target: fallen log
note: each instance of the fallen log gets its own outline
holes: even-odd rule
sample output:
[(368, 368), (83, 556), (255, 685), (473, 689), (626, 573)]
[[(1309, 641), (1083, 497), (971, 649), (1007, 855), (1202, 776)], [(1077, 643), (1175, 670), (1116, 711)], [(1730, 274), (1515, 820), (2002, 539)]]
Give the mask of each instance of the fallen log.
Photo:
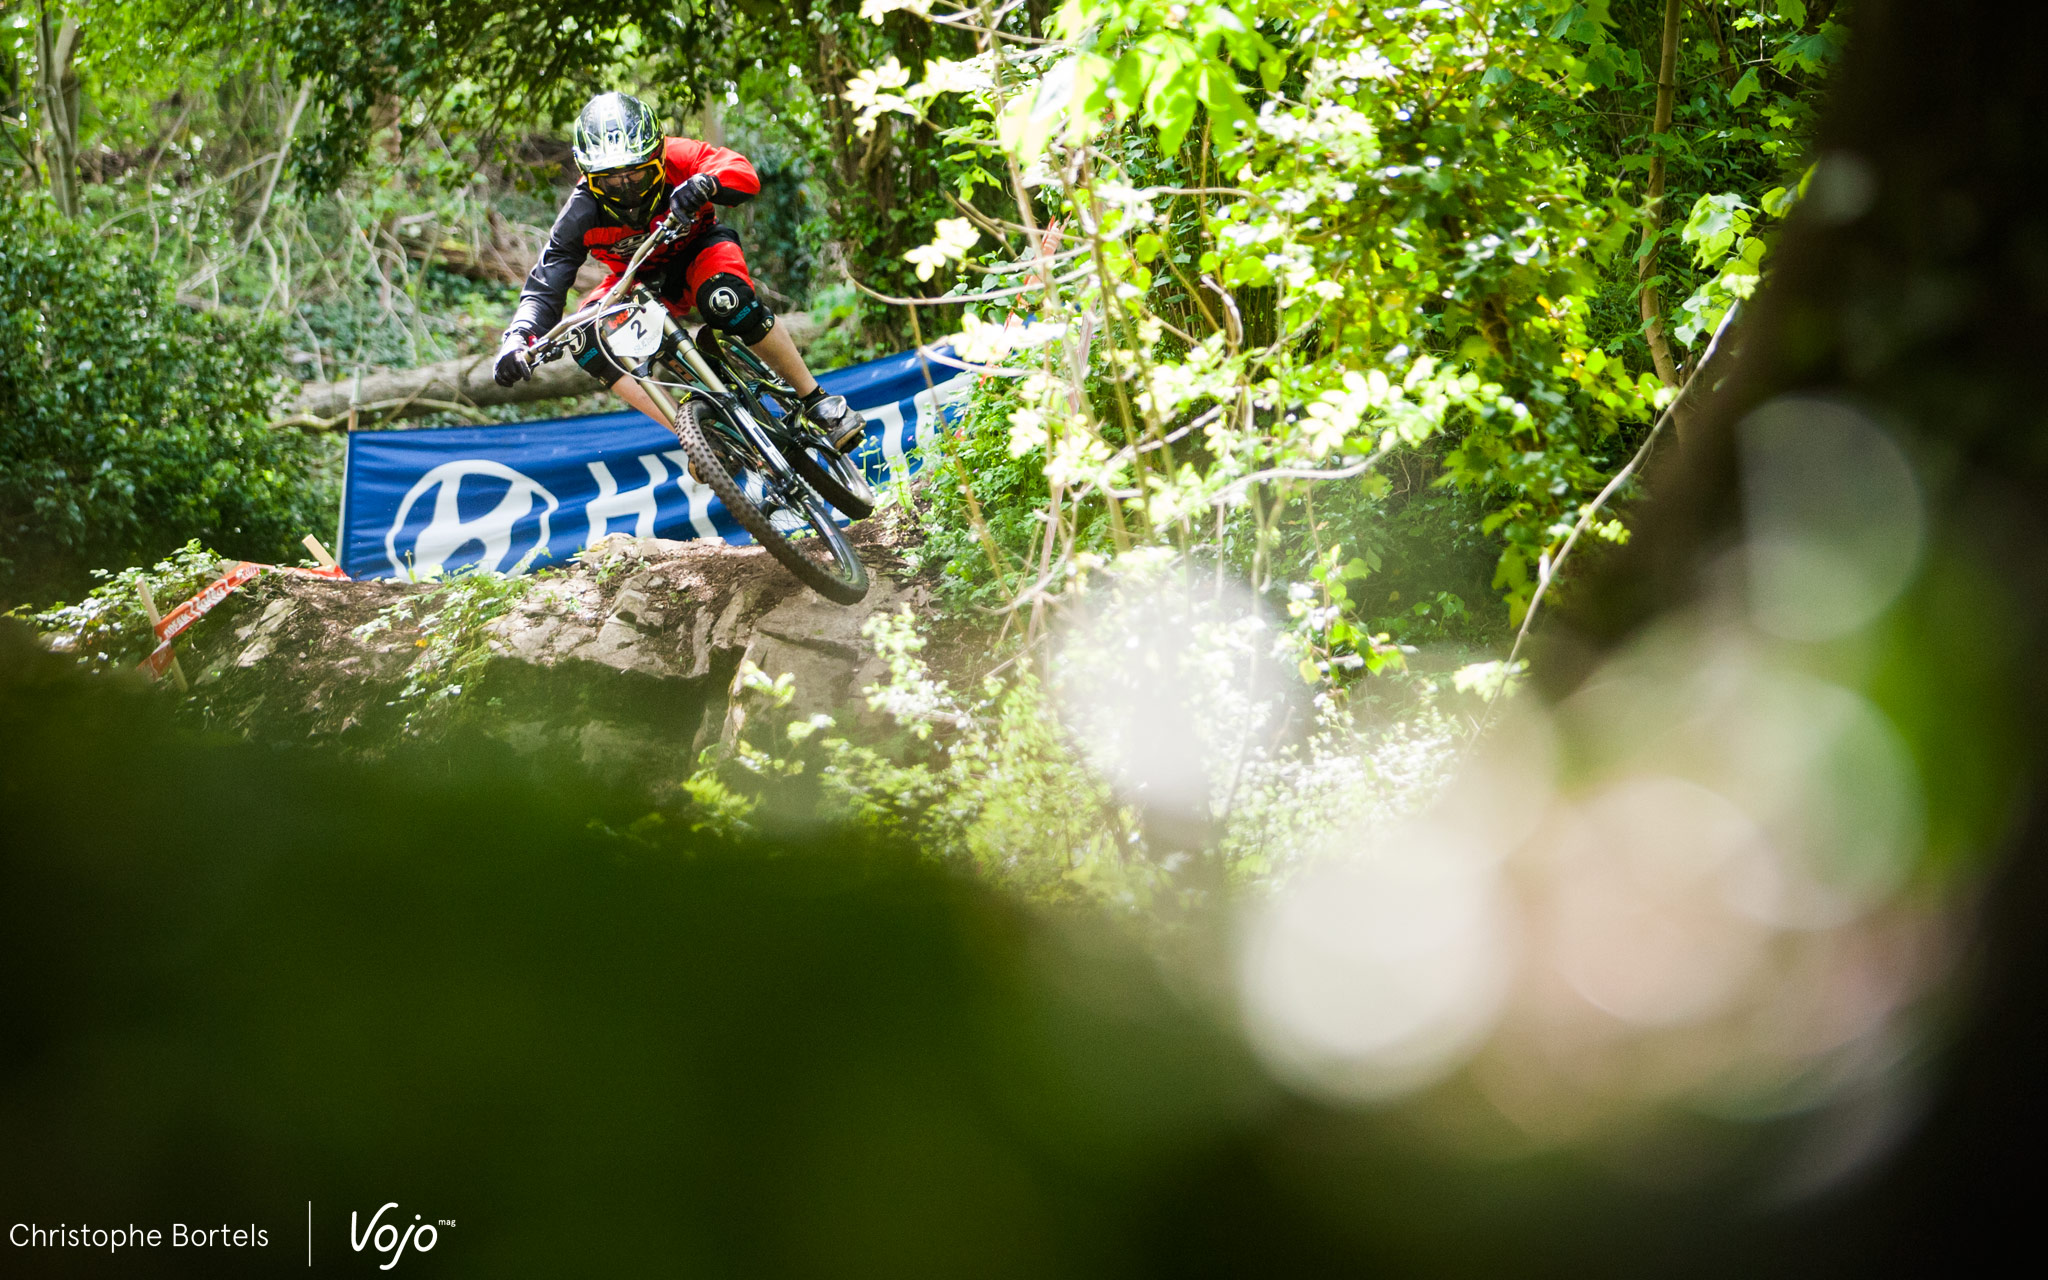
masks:
[[(485, 353), (408, 369), (364, 373), (361, 377), (305, 383), (283, 417), (271, 422), (272, 427), (293, 426), (311, 430), (333, 430), (454, 412), (485, 421), (478, 408), (583, 396), (598, 390), (598, 384), (571, 361), (564, 358), (541, 366), (532, 377), (508, 388), (499, 386), (493, 378), (493, 354)], [(778, 318), (801, 348), (821, 332), (807, 313), (793, 312)]]
[(456, 412), (482, 418), (472, 411), (480, 407), (530, 402), (589, 394), (598, 384), (572, 362), (564, 359), (543, 366), (530, 378), (511, 387), (500, 387), (493, 378), (493, 354), (486, 353), (409, 369), (368, 373), (359, 378), (305, 384), (285, 415), (271, 425), (323, 430)]

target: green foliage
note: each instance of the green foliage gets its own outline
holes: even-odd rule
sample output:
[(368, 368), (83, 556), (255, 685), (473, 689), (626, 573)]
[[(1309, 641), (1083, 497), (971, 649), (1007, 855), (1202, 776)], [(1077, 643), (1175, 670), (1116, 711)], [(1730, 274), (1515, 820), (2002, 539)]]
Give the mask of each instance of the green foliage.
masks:
[(909, 615), (877, 615), (866, 632), (890, 666), (891, 680), (869, 691), (869, 706), (886, 713), (926, 750), (903, 753), (907, 764), (876, 748), (829, 739), (828, 792), (855, 823), (877, 832), (911, 835), (919, 848), (1044, 901), (1107, 896), (1140, 906), (1155, 886), (1156, 870), (1141, 858), (1131, 817), (1066, 739), (1041, 683), (1028, 671), (1009, 683), (986, 682), (978, 697), (963, 697), (928, 672), (919, 655), (924, 643)]
[[(734, 837), (755, 835), (771, 816), (785, 822), (824, 820), (878, 839), (904, 842), (925, 856), (1038, 901), (1093, 904), (1169, 925), (1175, 912), (1226, 882), (1244, 886), (1270, 885), (1336, 832), (1392, 820), (1428, 802), (1448, 775), (1457, 731), (1433, 679), (1409, 678), (1404, 702), (1368, 731), (1357, 728), (1334, 700), (1325, 700), (1310, 735), (1232, 749), (1234, 768), (1219, 771), (1215, 839), (1200, 861), (1223, 869), (1223, 881), (1203, 879), (1203, 867), (1150, 845), (1141, 808), (1115, 791), (1099, 762), (1069, 732), (1059, 701), (1122, 662), (1124, 653), (1071, 652), (1046, 676), (1029, 667), (966, 694), (932, 673), (923, 657), (926, 641), (909, 613), (871, 618), (865, 633), (889, 667), (888, 679), (865, 690), (869, 710), (886, 715), (898, 733), (845, 733), (831, 716), (791, 717), (792, 681), (743, 668), (739, 731), (729, 745), (710, 748), (685, 786), (691, 827)], [(1197, 736), (1218, 744), (1249, 724), (1230, 690), (1202, 690), (1190, 698)], [(1188, 661), (1206, 672), (1245, 638), (1205, 627)]]
[(959, 695), (923, 665), (924, 640), (907, 614), (876, 614), (865, 632), (889, 664), (889, 681), (867, 689), (869, 707), (900, 725), (896, 741), (851, 741), (828, 716), (791, 720), (783, 714), (795, 689), (752, 670), (741, 671), (741, 732), (728, 748), (711, 748), (684, 789), (692, 802), (692, 822), (725, 834), (744, 834), (758, 808), (786, 814), (794, 797), (805, 797), (817, 814), (885, 840), (903, 840), (928, 855), (1045, 902), (1110, 897), (1140, 906), (1159, 873), (1133, 844), (1130, 818), (1074, 751), (1031, 674), (1007, 683), (988, 681), (976, 697)]
[[(1011, 243), (983, 250), (995, 216), (937, 220), (931, 241), (905, 256), (924, 275), (961, 262), (993, 305), (967, 318), (962, 352), (1012, 375), (983, 381), (931, 482), (934, 549), (976, 603), (1059, 585), (1106, 551), (1156, 542), (1218, 560), (1292, 605), (1321, 670), (1377, 670), (1390, 639), (1468, 640), (1519, 622), (1548, 563), (1589, 500), (1627, 459), (1671, 393), (1652, 370), (1636, 295), (1649, 289), (1683, 347), (1695, 349), (1762, 272), (1768, 244), (1754, 211), (1780, 212), (1839, 31), (1804, 9), (1763, 14), (1692, 5), (1679, 36), (1682, 91), (1669, 132), (1650, 134), (1662, 4), (1538, 2), (1343, 10), (1285, 0), (1068, 0), (1045, 43), (974, 5), (945, 20), (983, 28), (974, 58), (928, 60), (921, 79), (893, 62), (868, 69), (847, 89), (868, 120), (920, 119), (955, 101), (972, 109), (943, 132), (949, 147), (1028, 189), (1011, 226), (1058, 224), (1050, 266)], [(1454, 580), (1385, 582), (1389, 521), (1415, 501), (1388, 502), (1395, 458), (1464, 501), (1450, 545), (1492, 542), (1492, 574), (1476, 585), (1459, 558)], [(1696, 210), (1682, 231), (1639, 203), (1653, 159), (1663, 172), (1662, 205)], [(1627, 525), (1610, 515), (1590, 526), (1596, 538), (1624, 540)], [(1013, 307), (1036, 314), (1022, 334), (999, 323)], [(1696, 246), (1692, 260), (1658, 249), (1666, 237)], [(1006, 292), (1026, 269), (1044, 286)]]
[(810, 296), (809, 314), (823, 329), (806, 352), (807, 364), (815, 370), (831, 370), (874, 358), (889, 353), (861, 335), (858, 318), (863, 314), (862, 300), (851, 283), (843, 282), (814, 289)]
[(829, 271), (822, 249), (830, 235), (813, 147), (789, 120), (795, 113), (788, 109), (789, 77), (782, 86), (761, 85), (764, 98), (774, 87), (783, 90), (782, 99), (746, 100), (725, 109), (726, 144), (747, 156), (761, 178), (761, 193), (743, 205), (720, 209), (720, 219), (740, 231), (757, 285), (765, 285), (777, 307), (812, 307), (814, 293)]
[(23, 607), (12, 612), (38, 631), (53, 651), (72, 655), (89, 670), (112, 673), (132, 668), (158, 646), (155, 634), (141, 602), (139, 587), (146, 583), (161, 614), (194, 595), (219, 575), (223, 559), (194, 540), (149, 568), (133, 567), (116, 572), (95, 568), (90, 575), (101, 583), (75, 605), (56, 605), (36, 612)]
[[(942, 595), (954, 609), (998, 604), (1006, 600), (1007, 579), (995, 577), (979, 546), (969, 507), (969, 493), (984, 512), (984, 526), (1006, 565), (1029, 564), (1043, 530), (1038, 518), (1048, 497), (1043, 446), (1013, 449), (1009, 423), (1020, 402), (1014, 380), (995, 379), (981, 386), (967, 403), (961, 420), (925, 447), (925, 467), (915, 504), (925, 534), (915, 556), (921, 561), (943, 565), (939, 582)], [(1085, 544), (1099, 551), (1106, 548), (1104, 509), (1100, 505), (1082, 518)]]
[[(901, 257), (935, 217), (950, 212), (943, 190), (959, 182), (957, 161), (943, 154), (930, 124), (889, 125), (878, 136), (856, 133), (854, 108), (840, 94), (858, 69), (886, 55), (912, 59), (962, 46), (966, 38), (898, 14), (870, 22), (858, 0), (821, 0), (798, 14), (781, 5), (679, 6), (642, 0), (598, 12), (561, 0), (482, 4), (474, 0), (345, 0), (285, 5), (284, 47), (295, 71), (309, 78), (320, 112), (318, 125), (293, 161), (309, 191), (338, 190), (371, 153), (370, 142), (384, 128), (463, 128), (495, 147), (509, 124), (560, 129), (590, 92), (606, 87), (638, 91), (677, 117), (715, 97), (734, 104), (735, 137), (773, 135), (795, 143), (788, 172), (808, 175), (809, 198), (826, 213), (845, 258), (843, 269), (886, 293), (905, 293), (912, 278)], [(867, 343), (900, 346), (906, 332), (901, 315), (863, 301), (856, 307)], [(812, 264), (794, 260), (785, 294), (798, 298)], [(791, 208), (747, 214), (757, 223), (807, 219)]]
[(239, 557), (273, 561), (294, 555), (299, 537), (331, 520), (333, 492), (314, 478), (320, 444), (299, 433), (267, 430), (282, 344), (277, 328), (179, 305), (168, 282), (142, 252), (65, 223), (32, 198), (0, 203), (0, 592), (17, 598), (75, 587), (91, 565), (151, 560), (194, 538)]
[[(1679, 305), (1674, 331), (1680, 342), (1690, 346), (1703, 334), (1713, 332), (1739, 301), (1752, 295), (1760, 281), (1767, 244), (1762, 237), (1748, 234), (1754, 224), (1754, 209), (1732, 193), (1701, 195), (1680, 234), (1683, 241), (1694, 248), (1695, 266), (1715, 267), (1719, 270)], [(1785, 205), (1774, 199), (1784, 193), (1778, 188), (1763, 197), (1765, 211), (1782, 211)]]
[(400, 600), (382, 610), (378, 617), (356, 629), (357, 639), (388, 630), (395, 624), (414, 624), (421, 633), (416, 643), (421, 651), (408, 669), (395, 703), (406, 708), (403, 724), (405, 733), (419, 734), (445, 725), (471, 704), (463, 700), (465, 691), (482, 675), (498, 644), (487, 635), (489, 625), (511, 611), (533, 587), (534, 575), (505, 575), (472, 567), (452, 575), (427, 592)]
[(653, 58), (669, 83), (689, 94), (702, 75), (688, 55), (708, 46), (718, 30), (697, 9), (653, 0), (636, 0), (599, 9), (573, 4), (510, 4), (477, 0), (319, 0), (285, 5), (282, 42), (296, 71), (310, 80), (323, 111), (320, 127), (295, 162), (305, 185), (317, 191), (335, 188), (359, 163), (379, 125), (377, 111), (392, 100), (413, 106), (418, 121), (443, 114), (481, 124), (504, 118), (565, 122), (591, 93), (618, 86), (618, 70)]
[(865, 631), (890, 666), (890, 680), (867, 691), (870, 708), (886, 714), (904, 731), (894, 744), (870, 745), (839, 735), (831, 717), (791, 720), (778, 714), (791, 699), (788, 677), (772, 682), (756, 671), (741, 674), (749, 698), (743, 734), (728, 748), (712, 748), (686, 789), (693, 802), (693, 821), (725, 832), (746, 831), (745, 821), (759, 806), (786, 808), (796, 778), (813, 787), (820, 814), (880, 838), (904, 840), (931, 856), (1043, 901), (1117, 900), (1142, 906), (1160, 882), (1158, 869), (1133, 845), (1132, 820), (1067, 741), (1038, 681), (1028, 673), (1007, 684), (991, 681), (974, 697), (964, 697), (930, 674), (919, 654), (925, 644), (909, 615), (876, 615)]

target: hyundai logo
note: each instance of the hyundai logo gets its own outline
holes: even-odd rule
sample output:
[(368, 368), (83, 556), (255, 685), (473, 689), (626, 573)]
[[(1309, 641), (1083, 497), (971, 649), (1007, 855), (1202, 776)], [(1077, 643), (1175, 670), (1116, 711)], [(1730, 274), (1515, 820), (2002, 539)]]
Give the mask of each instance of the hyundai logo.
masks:
[[(448, 561), (473, 546), (481, 550), (475, 563), (488, 571), (503, 572), (546, 552), (550, 536), (550, 518), (560, 505), (552, 493), (531, 478), (503, 464), (484, 459), (462, 459), (441, 464), (422, 475), (405, 496), (384, 541), (393, 570), (401, 577), (434, 577), (445, 571)], [(430, 491), (434, 495), (429, 519), (405, 548), (401, 546), (414, 508)], [(478, 511), (496, 495), (496, 502)], [(539, 505), (537, 522), (531, 519)]]

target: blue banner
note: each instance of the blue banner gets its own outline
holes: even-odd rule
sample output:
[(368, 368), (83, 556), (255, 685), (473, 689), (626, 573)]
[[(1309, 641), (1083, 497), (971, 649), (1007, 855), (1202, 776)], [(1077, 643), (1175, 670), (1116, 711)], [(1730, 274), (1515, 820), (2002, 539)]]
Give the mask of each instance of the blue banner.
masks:
[[(635, 411), (476, 427), (350, 432), (339, 537), (341, 565), (354, 578), (433, 576), (473, 564), (504, 573), (560, 562), (609, 533), (742, 543), (750, 540), (708, 488), (691, 479), (676, 437)], [(918, 470), (920, 433), (953, 416), (969, 377), (910, 352), (823, 374), (819, 382), (866, 414), (868, 439), (857, 456), (874, 483)]]

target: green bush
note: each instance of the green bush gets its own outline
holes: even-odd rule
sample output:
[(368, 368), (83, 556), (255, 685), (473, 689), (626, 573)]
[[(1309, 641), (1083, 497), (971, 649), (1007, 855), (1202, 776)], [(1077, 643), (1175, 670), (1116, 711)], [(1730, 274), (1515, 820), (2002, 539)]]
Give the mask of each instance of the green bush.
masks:
[(314, 468), (320, 444), (299, 433), (268, 431), (282, 344), (276, 326), (189, 308), (175, 301), (173, 285), (138, 251), (58, 218), (40, 200), (0, 200), (0, 601), (17, 602), (73, 593), (88, 582), (89, 566), (154, 561), (194, 538), (231, 555), (261, 560), (296, 559), (297, 539), (329, 521), (333, 496)]
[(160, 610), (168, 611), (194, 595), (222, 573), (221, 557), (192, 541), (151, 567), (135, 566), (117, 572), (100, 568), (91, 573), (100, 583), (76, 604), (61, 604), (39, 612), (11, 611), (7, 616), (20, 618), (40, 633), (47, 648), (75, 656), (81, 664), (95, 671), (112, 672), (134, 667), (157, 647), (158, 640), (141, 602), (138, 586), (146, 581)]
[[(869, 720), (841, 727), (830, 715), (793, 715), (794, 678), (743, 664), (737, 681), (742, 700), (727, 740), (706, 749), (684, 787), (688, 827), (739, 842), (823, 827), (918, 849), (926, 858), (1043, 904), (1089, 904), (1170, 929), (1184, 911), (1225, 887), (1263, 892), (1337, 841), (1387, 827), (1429, 804), (1449, 778), (1477, 698), (1459, 699), (1471, 677), (1405, 675), (1389, 685), (1369, 722), (1328, 696), (1286, 710), (1302, 686), (1277, 691), (1240, 674), (1273, 637), (1255, 615), (1189, 610), (1153, 634), (1147, 656), (1173, 662), (1172, 686), (1208, 767), (1208, 839), (1200, 852), (1158, 843), (1159, 813), (1148, 815), (1142, 789), (1117, 789), (1106, 734), (1075, 709), (1121, 684), (1110, 703), (1129, 706), (1131, 672), (1148, 665), (1117, 639), (1158, 581), (1130, 574), (1093, 598), (1100, 609), (1122, 589), (1141, 592), (1098, 618), (1096, 636), (971, 690), (956, 690), (926, 664), (924, 638), (910, 612), (871, 616), (863, 632), (890, 669), (887, 679), (864, 688), (868, 708), (894, 722), (893, 734)], [(1184, 630), (1193, 642), (1177, 652), (1172, 644)]]

